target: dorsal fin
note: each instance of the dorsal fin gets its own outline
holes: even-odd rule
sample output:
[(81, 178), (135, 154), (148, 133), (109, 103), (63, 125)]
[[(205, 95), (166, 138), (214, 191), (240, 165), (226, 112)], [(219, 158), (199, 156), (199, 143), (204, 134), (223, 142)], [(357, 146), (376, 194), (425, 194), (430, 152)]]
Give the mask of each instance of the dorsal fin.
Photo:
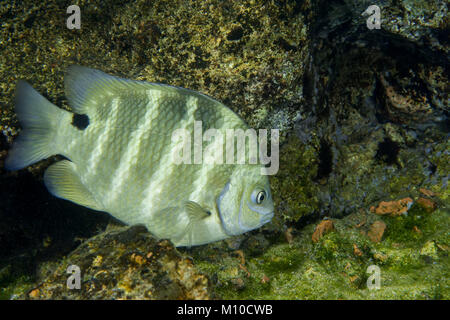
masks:
[(192, 95), (208, 99), (217, 103), (219, 102), (203, 94), (188, 89), (162, 84), (152, 83), (144, 81), (132, 80), (124, 79), (110, 75), (98, 70), (76, 65), (69, 67), (65, 76), (65, 92), (70, 105), (75, 113), (90, 115), (89, 109), (95, 106), (97, 99), (102, 95), (106, 96), (111, 93), (114, 96), (128, 90), (138, 91), (155, 90), (160, 90), (166, 92), (171, 92), (183, 95)]

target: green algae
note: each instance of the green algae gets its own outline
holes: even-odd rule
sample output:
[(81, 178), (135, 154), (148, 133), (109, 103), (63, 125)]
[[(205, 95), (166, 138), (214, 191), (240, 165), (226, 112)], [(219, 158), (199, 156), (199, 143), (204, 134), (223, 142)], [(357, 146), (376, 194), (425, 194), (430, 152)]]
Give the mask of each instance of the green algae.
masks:
[[(349, 222), (365, 218), (363, 214), (354, 214), (336, 221), (336, 231), (327, 234), (315, 244), (310, 241), (314, 226), (310, 225), (304, 228), (301, 235), (295, 238), (292, 244), (278, 243), (273, 245), (261, 255), (248, 257), (245, 264), (250, 276), (241, 271), (232, 274), (228, 273), (228, 260), (220, 267), (210, 263), (204, 263), (198, 256), (197, 266), (208, 274), (214, 274), (221, 286), (215, 286), (216, 293), (223, 299), (402, 299), (449, 299), (450, 293), (449, 272), (448, 268), (449, 262), (448, 252), (433, 245), (431, 261), (423, 256), (430, 254), (422, 248), (432, 239), (433, 243), (441, 243), (441, 247), (448, 246), (449, 214), (443, 210), (438, 210), (427, 216), (422, 227), (422, 235), (418, 242), (410, 233), (410, 229), (403, 223), (401, 228), (395, 227), (395, 218), (386, 218), (388, 233), (381, 243), (373, 243)], [(369, 290), (366, 284), (369, 275), (366, 269), (371, 265), (378, 265), (381, 271), (381, 289)], [(238, 290), (231, 280), (240, 277), (243, 283)], [(360, 254), (355, 254), (354, 245), (359, 249)], [(236, 269), (239, 263), (236, 258), (233, 262)], [(268, 276), (267, 283), (261, 280)]]

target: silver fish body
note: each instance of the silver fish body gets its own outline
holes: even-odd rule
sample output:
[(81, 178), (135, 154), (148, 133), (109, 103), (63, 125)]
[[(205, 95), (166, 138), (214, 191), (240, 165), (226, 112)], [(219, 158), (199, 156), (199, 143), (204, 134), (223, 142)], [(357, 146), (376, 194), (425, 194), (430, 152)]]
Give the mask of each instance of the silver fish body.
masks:
[[(228, 129), (247, 129), (246, 124), (228, 108), (216, 100), (194, 91), (165, 85), (122, 79), (108, 75), (96, 70), (72, 65), (65, 78), (66, 95), (75, 114), (86, 115), (89, 121), (87, 127), (81, 128), (74, 125), (74, 114), (59, 108), (50, 103), (25, 82), (19, 82), (17, 90), (16, 112), (23, 129), (13, 146), (4, 165), (11, 170), (19, 169), (55, 154), (63, 155), (68, 159), (53, 164), (45, 172), (44, 181), (50, 192), (56, 196), (96, 210), (105, 211), (127, 224), (144, 224), (155, 237), (169, 239), (177, 246), (199, 245), (219, 240), (257, 228), (271, 220), (274, 210), (268, 178), (261, 174), (261, 165), (239, 164), (206, 164), (174, 163), (173, 158), (178, 142), (173, 140), (172, 133), (178, 130), (194, 133), (196, 121), (201, 121), (203, 131), (214, 128), (224, 133)], [(209, 147), (206, 141), (202, 147)]]

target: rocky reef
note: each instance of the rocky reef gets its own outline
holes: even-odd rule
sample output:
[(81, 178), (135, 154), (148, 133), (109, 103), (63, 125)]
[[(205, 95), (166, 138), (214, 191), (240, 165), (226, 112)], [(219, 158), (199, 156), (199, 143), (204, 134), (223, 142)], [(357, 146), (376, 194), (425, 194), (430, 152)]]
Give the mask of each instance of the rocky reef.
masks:
[[(40, 269), (45, 280), (23, 297), (31, 299), (59, 299), (63, 298), (72, 299), (210, 299), (209, 281), (207, 277), (196, 270), (191, 259), (185, 257), (179, 254), (167, 240), (157, 242), (149, 234), (146, 228), (141, 226), (133, 226), (131, 227), (117, 227), (100, 234), (86, 241), (66, 257), (63, 262), (52, 266), (43, 264)], [(83, 270), (80, 288), (75, 287), (68, 291), (67, 282), (68, 276), (67, 267), (73, 265)]]
[[(0, 210), (0, 298), (39, 299), (369, 299), (449, 299), (449, 175), (450, 169), (448, 59), (448, 10), (446, 1), (380, 1), (381, 29), (368, 29), (363, 13), (372, 3), (368, 1), (273, 1), (253, 0), (242, 2), (172, 0), (170, 5), (165, 1), (80, 1), (81, 29), (68, 30), (66, 24), (68, 1), (59, 3), (26, 1), (1, 5), (0, 104), (0, 187), (2, 198)], [(107, 215), (52, 197), (43, 186), (42, 173), (54, 157), (17, 172), (5, 172), (3, 163), (11, 143), (20, 130), (13, 108), (14, 90), (17, 79), (26, 79), (43, 95), (58, 106), (69, 109), (63, 90), (64, 70), (74, 63), (96, 68), (122, 77), (181, 86), (205, 93), (223, 102), (246, 120), (253, 128), (280, 128), (280, 171), (270, 178), (276, 211), (273, 221), (259, 230), (205, 246), (175, 249), (168, 241), (156, 241), (140, 227), (125, 227)], [(66, 286), (68, 265), (79, 265), (82, 271), (82, 290), (69, 290)], [(379, 289), (370, 290), (367, 285), (371, 264), (380, 267), (381, 284)]]

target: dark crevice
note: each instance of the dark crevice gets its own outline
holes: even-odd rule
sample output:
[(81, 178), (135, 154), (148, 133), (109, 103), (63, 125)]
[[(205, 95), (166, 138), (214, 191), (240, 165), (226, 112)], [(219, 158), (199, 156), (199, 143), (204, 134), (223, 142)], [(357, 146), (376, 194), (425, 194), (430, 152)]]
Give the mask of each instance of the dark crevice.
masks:
[(295, 230), (301, 230), (305, 227), (309, 225), (313, 224), (319, 221), (320, 220), (324, 219), (324, 217), (328, 216), (328, 215), (322, 212), (313, 212), (311, 213), (303, 216), (294, 222), (287, 225), (294, 227)]
[(34, 13), (30, 15), (23, 23), (26, 28), (30, 28), (32, 27), (35, 20), (36, 20), (37, 15), (38, 14)]
[(297, 46), (294, 45), (289, 43), (289, 42), (282, 37), (279, 37), (275, 42), (275, 44), (279, 45), (280, 47), (286, 51), (296, 51), (298, 50)]
[(0, 137), (0, 151), (8, 149), (8, 145), (6, 136), (3, 134), (1, 134)]
[(431, 175), (434, 175), (436, 173), (437, 167), (436, 165), (431, 163), (428, 168), (430, 171)]
[(316, 179), (319, 180), (323, 178), (328, 178), (332, 171), (333, 167), (333, 155), (330, 144), (326, 141), (322, 140), (320, 144), (319, 155), (319, 162), (317, 175)]
[(244, 31), (242, 27), (239, 26), (231, 30), (227, 36), (227, 40), (231, 41), (235, 41), (239, 40), (243, 37), (244, 33)]
[(400, 146), (389, 138), (385, 138), (382, 142), (379, 143), (376, 155), (375, 157), (376, 159), (384, 162), (388, 165), (392, 165), (397, 163), (397, 159), (400, 148)]
[(379, 79), (377, 79), (374, 94), (373, 100), (376, 102), (375, 105), (375, 116), (378, 123), (383, 124), (389, 122), (389, 113), (386, 107), (385, 102), (379, 97), (383, 97), (384, 93), (384, 89)]

